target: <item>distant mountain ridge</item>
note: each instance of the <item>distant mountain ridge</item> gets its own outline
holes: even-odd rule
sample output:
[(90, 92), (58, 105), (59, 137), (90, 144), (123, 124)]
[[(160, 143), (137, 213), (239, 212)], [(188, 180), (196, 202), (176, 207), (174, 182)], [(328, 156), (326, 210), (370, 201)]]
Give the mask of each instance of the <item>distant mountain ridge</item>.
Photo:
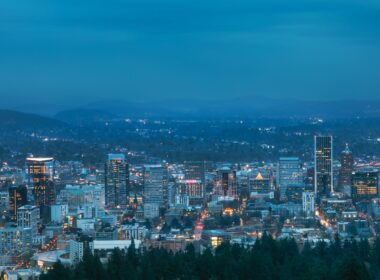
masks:
[[(69, 108), (58, 112), (52, 115), (52, 118), (66, 123), (75, 124), (83, 124), (92, 122), (107, 121), (126, 118), (192, 118), (196, 119), (225, 118), (282, 118), (297, 117), (301, 118), (310, 117), (339, 118), (370, 117), (380, 117), (380, 100), (351, 100), (329, 101), (310, 101), (287, 99), (274, 99), (257, 96), (248, 96), (246, 97), (232, 98), (228, 100), (207, 100), (185, 99), (166, 99), (143, 102), (131, 102), (123, 100), (106, 100), (93, 102), (76, 108)], [(39, 114), (39, 111), (34, 112)]]
[(63, 127), (68, 125), (56, 119), (35, 114), (18, 112), (19, 111), (5, 110), (0, 110), (0, 129), (20, 129), (37, 128), (50, 129)]

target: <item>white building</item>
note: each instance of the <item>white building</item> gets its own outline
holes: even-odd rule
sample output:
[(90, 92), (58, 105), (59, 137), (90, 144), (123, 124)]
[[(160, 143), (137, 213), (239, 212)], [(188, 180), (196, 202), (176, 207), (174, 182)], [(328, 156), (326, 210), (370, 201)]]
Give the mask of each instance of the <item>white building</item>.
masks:
[(70, 250), (69, 255), (70, 253), (70, 259), (73, 264), (80, 262), (83, 258), (84, 252), (87, 247), (91, 252), (92, 253), (94, 253), (94, 243), (93, 243), (91, 238), (85, 236), (81, 236), (76, 240), (71, 239), (70, 242)]
[(63, 223), (64, 219), (65, 219), (68, 212), (68, 205), (61, 205), (55, 204), (57, 205), (51, 205), (51, 221), (57, 223)]
[(26, 205), (19, 207), (17, 210), (17, 223), (18, 227), (23, 228), (31, 228), (32, 237), (33, 235), (34, 237), (37, 233), (37, 226), (40, 216), (40, 211), (39, 207), (31, 205)]
[[(132, 244), (132, 240), (95, 240), (92, 242), (93, 246), (93, 250), (112, 250), (116, 248), (118, 248), (122, 250), (124, 249), (128, 249), (131, 245)], [(141, 243), (141, 241), (139, 240), (134, 240), (135, 247), (136, 249), (140, 247)]]
[(142, 226), (137, 223), (133, 225), (124, 225), (122, 228), (123, 233), (124, 231), (125, 237), (128, 240), (134, 239), (135, 240), (144, 240), (148, 233), (148, 229), (144, 226)]

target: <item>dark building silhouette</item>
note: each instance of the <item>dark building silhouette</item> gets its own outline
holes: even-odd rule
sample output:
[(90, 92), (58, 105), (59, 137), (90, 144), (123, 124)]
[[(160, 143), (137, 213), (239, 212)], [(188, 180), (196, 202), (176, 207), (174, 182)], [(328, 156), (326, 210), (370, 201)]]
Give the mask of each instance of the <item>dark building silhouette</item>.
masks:
[(352, 181), (352, 177), (353, 167), (354, 162), (352, 153), (349, 149), (347, 144), (346, 148), (342, 151), (340, 160), (341, 166), (341, 167), (339, 175), (339, 186), (341, 189), (345, 186), (350, 186)]
[(321, 195), (327, 195), (334, 191), (333, 186), (333, 161), (332, 157), (333, 153), (333, 140), (332, 136), (315, 136), (314, 139), (315, 148), (314, 151), (315, 166), (314, 179), (314, 183), (315, 193)]
[(202, 182), (203, 184), (205, 181), (205, 162), (201, 161), (187, 161), (184, 163), (185, 175), (185, 179), (188, 180), (198, 180)]
[(33, 187), (34, 198), (35, 200), (35, 204), (40, 207), (51, 205), (55, 203), (56, 195), (54, 183), (53, 179), (54, 171), (54, 159), (49, 157), (47, 158), (36, 158), (32, 157), (27, 159), (27, 165), (28, 171), (29, 185)]
[(25, 186), (14, 186), (9, 188), (9, 205), (10, 213), (12, 217), (12, 219), (16, 219), (17, 211), (18, 208), (20, 207), (28, 204), (27, 195), (27, 187)]
[(117, 207), (126, 207), (128, 203), (129, 183), (129, 166), (125, 158), (125, 154), (109, 154), (108, 159), (105, 165), (105, 194), (106, 206), (110, 208)]

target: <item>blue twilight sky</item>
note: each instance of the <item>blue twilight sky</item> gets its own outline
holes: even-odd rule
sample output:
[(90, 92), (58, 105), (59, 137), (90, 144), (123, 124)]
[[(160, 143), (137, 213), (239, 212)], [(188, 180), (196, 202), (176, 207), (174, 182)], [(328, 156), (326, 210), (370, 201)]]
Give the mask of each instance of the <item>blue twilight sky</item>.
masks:
[(376, 99), (380, 97), (380, 0), (372, 0), (192, 0), (0, 0), (0, 95), (3, 105), (38, 102), (79, 105), (103, 99), (148, 100), (178, 98), (193, 99), (209, 99), (249, 96), (322, 100), (329, 99)]

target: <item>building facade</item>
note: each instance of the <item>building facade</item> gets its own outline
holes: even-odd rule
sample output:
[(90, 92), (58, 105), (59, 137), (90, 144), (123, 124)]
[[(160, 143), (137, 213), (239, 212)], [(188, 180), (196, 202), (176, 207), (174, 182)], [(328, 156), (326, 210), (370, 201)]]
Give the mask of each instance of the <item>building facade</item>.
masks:
[(302, 175), (302, 171), (300, 161), (298, 157), (281, 157), (278, 164), (277, 173), (277, 183), (280, 193), (280, 199), (285, 201), (286, 197), (286, 191), (288, 186), (293, 185), (302, 184), (303, 180)]
[(124, 154), (109, 154), (107, 162), (105, 166), (105, 198), (106, 206), (110, 208), (121, 207), (126, 207), (128, 203), (129, 183), (129, 166), (127, 162)]
[(318, 195), (327, 195), (334, 192), (333, 183), (333, 140), (332, 136), (314, 136), (314, 158), (315, 162), (314, 181), (315, 193)]
[(54, 169), (55, 163), (53, 158), (36, 158), (32, 157), (27, 159), (28, 179), (29, 186), (33, 187), (34, 198), (35, 200), (35, 204), (40, 207), (47, 206), (51, 205), (55, 203), (56, 194), (54, 184)]

